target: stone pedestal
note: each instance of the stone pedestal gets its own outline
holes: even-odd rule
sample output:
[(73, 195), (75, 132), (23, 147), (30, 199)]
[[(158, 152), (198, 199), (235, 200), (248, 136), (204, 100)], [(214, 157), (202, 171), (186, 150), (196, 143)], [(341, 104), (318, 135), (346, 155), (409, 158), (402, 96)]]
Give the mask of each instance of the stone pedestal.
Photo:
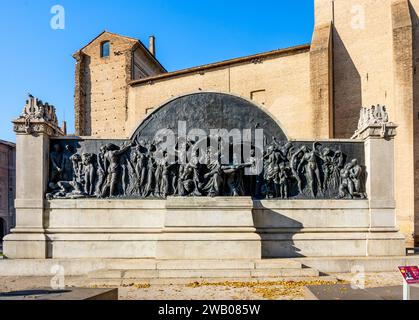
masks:
[(260, 259), (262, 255), (260, 237), (256, 232), (253, 220), (253, 202), (250, 197), (230, 198), (216, 197), (218, 198), (168, 198), (166, 205), (166, 213), (163, 232), (157, 245), (156, 258), (161, 259)]
[(395, 157), (394, 139), (396, 135), (396, 125), (387, 121), (386, 123), (374, 124), (368, 123), (357, 131), (354, 137), (356, 139), (363, 139), (365, 147), (365, 162), (367, 171), (366, 184), (366, 190), (369, 202), (370, 226), (370, 232), (367, 244), (367, 256), (377, 256), (398, 254), (403, 255), (405, 239), (397, 227), (395, 207), (396, 208), (394, 185), (395, 187), (395, 171), (394, 169)]
[(47, 237), (45, 233), (44, 201), (47, 188), (49, 165), (50, 137), (64, 135), (58, 125), (55, 114), (55, 108), (46, 104), (30, 96), (22, 116), (14, 121), (14, 130), (17, 134), (16, 143), (16, 198), (15, 202), (16, 212), (16, 226), (9, 235), (4, 238), (3, 247), (4, 255), (10, 258), (47, 258)]

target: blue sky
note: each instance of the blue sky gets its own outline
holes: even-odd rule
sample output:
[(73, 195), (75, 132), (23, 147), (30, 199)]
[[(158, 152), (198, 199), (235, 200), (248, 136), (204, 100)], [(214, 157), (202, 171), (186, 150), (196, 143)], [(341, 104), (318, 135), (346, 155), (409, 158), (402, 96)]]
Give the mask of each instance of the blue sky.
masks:
[[(69, 133), (74, 132), (74, 114), (73, 105), (74, 83), (74, 60), (71, 55), (105, 29), (109, 31), (137, 38), (148, 44), (148, 35), (155, 34), (157, 57), (168, 71), (172, 71), (213, 62), (310, 42), (314, 23), (313, 0), (284, 1), (280, 0), (239, 1), (235, 0), (224, 1), (220, 0), (121, 0), (117, 1), (105, 0), (0, 0), (0, 84), (1, 100), (0, 111), (0, 139), (15, 141), (15, 136), (12, 130), (11, 120), (19, 115), (24, 105), (28, 92), (57, 107), (57, 114), (60, 122), (65, 118), (68, 124)], [(51, 28), (50, 22), (54, 15), (50, 9), (55, 5), (61, 5), (65, 10), (65, 30), (55, 30)]]

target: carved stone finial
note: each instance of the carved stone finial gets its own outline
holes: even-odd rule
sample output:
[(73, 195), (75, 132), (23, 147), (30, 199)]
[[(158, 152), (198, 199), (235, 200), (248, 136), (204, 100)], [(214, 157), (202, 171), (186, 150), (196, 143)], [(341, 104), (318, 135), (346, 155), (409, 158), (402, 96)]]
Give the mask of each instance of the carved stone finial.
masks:
[(45, 133), (51, 136), (57, 136), (64, 135), (58, 124), (58, 120), (56, 114), (56, 110), (54, 106), (44, 103), (30, 94), (28, 94), (28, 98), (21, 114), (17, 119), (13, 121), (14, 127), (14, 131), (17, 133), (33, 134), (34, 133)]
[(378, 105), (376, 106), (371, 106), (370, 108), (362, 107), (360, 113), (360, 118), (358, 124), (358, 128), (354, 135), (352, 139), (366, 138), (367, 136), (371, 136), (383, 138), (389, 138), (394, 137), (396, 133), (395, 130), (397, 126), (393, 123), (389, 121), (389, 116), (385, 106)]

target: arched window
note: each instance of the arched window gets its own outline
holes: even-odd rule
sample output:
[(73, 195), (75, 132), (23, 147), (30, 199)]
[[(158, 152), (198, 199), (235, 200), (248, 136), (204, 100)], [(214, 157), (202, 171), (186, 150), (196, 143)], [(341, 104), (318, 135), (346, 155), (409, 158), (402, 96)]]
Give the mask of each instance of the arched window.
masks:
[(101, 56), (102, 58), (106, 58), (109, 57), (110, 53), (110, 42), (108, 41), (106, 41), (101, 43)]

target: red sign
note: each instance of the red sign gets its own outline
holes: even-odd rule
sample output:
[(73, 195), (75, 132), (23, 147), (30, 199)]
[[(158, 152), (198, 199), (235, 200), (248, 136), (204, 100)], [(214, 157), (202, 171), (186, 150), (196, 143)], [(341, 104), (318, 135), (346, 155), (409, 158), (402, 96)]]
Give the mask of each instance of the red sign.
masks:
[(402, 266), (404, 267), (399, 267), (399, 269), (403, 276), (407, 284), (415, 284), (419, 283), (419, 267), (415, 266)]

